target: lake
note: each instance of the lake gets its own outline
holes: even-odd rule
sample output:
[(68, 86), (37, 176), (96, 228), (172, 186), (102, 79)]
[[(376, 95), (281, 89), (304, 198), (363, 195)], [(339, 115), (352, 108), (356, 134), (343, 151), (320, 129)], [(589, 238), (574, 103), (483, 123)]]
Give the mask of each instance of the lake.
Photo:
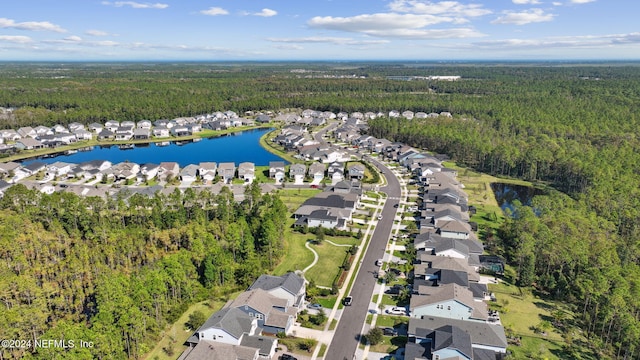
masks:
[(494, 193), (499, 206), (504, 210), (508, 209), (512, 211), (514, 210), (514, 202), (517, 200), (524, 205), (531, 205), (531, 202), (534, 196), (539, 195), (544, 195), (545, 191), (532, 187), (512, 184), (500, 183), (492, 183), (491, 187)]
[(195, 142), (180, 142), (172, 141), (163, 146), (159, 143), (137, 144), (125, 149), (116, 145), (106, 146), (95, 146), (86, 151), (80, 151), (70, 154), (56, 154), (45, 157), (33, 158), (23, 161), (25, 165), (35, 161), (40, 161), (46, 163), (52, 163), (58, 161), (73, 163), (80, 163), (93, 160), (107, 160), (114, 164), (126, 161), (141, 164), (147, 163), (176, 162), (182, 167), (191, 164), (198, 164), (202, 162), (233, 162), (237, 164), (244, 162), (252, 162), (257, 166), (266, 166), (271, 161), (283, 161), (283, 159), (265, 150), (259, 143), (260, 137), (273, 129), (254, 129), (212, 138), (205, 138)]

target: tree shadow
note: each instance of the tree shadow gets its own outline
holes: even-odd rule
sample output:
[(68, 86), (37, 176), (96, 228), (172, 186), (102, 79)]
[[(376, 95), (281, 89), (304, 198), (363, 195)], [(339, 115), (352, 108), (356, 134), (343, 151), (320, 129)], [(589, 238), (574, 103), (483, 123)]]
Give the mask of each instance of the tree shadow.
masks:
[(551, 312), (557, 309), (556, 308), (554, 305), (546, 303), (542, 301), (535, 301), (533, 302), (536, 307), (546, 310), (550, 312)]

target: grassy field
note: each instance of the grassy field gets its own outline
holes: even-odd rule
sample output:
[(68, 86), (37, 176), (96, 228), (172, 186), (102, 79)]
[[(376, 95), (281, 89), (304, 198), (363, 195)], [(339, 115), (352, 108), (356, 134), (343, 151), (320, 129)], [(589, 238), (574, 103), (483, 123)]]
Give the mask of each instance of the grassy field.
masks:
[[(490, 284), (489, 289), (496, 294), (497, 303), (492, 303), (491, 307), (500, 311), (501, 320), (506, 332), (511, 332), (516, 336), (521, 338), (520, 346), (512, 345), (508, 348), (513, 354), (513, 359), (560, 359), (573, 358), (569, 354), (565, 353), (563, 347), (565, 343), (560, 330), (550, 325), (544, 334), (534, 331), (544, 321), (553, 323), (553, 313), (559, 310), (565, 313), (568, 319), (563, 322), (571, 322), (572, 314), (564, 303), (545, 300), (528, 292), (521, 292), (516, 286), (505, 283)], [(581, 347), (579, 359), (596, 359), (585, 346)], [(575, 336), (574, 343), (586, 343), (586, 339)]]
[[(340, 271), (339, 267), (342, 263), (345, 257), (346, 251), (350, 248), (346, 247), (337, 247), (325, 241), (319, 245), (313, 244), (312, 247), (318, 253), (319, 257), (318, 263), (306, 272), (305, 277), (309, 280), (314, 280), (317, 285), (329, 287), (332, 285), (333, 281)], [(337, 238), (339, 237), (326, 236), (326, 240), (329, 240), (335, 243), (343, 243), (353, 245), (359, 241), (352, 237), (349, 238), (345, 237)]]
[(291, 213), (298, 209), (299, 206), (306, 200), (314, 196), (323, 190), (319, 189), (305, 189), (300, 188), (296, 189), (282, 189), (278, 190), (278, 194)]
[[(158, 360), (168, 360), (177, 358), (186, 347), (182, 345), (193, 333), (196, 329), (186, 329), (185, 324), (191, 314), (195, 311), (201, 311), (207, 318), (222, 307), (225, 302), (221, 301), (215, 301), (207, 300), (193, 305), (173, 324), (163, 332), (161, 338), (153, 349), (141, 359)], [(168, 355), (164, 348), (173, 348), (173, 355)]]
[(307, 241), (315, 238), (315, 234), (302, 234), (294, 231), (291, 227), (295, 220), (290, 218), (287, 223), (287, 229), (285, 229), (284, 257), (281, 262), (277, 265), (273, 272), (276, 275), (281, 275), (290, 271), (301, 270), (313, 262), (314, 256), (312, 252), (305, 248), (305, 244)]

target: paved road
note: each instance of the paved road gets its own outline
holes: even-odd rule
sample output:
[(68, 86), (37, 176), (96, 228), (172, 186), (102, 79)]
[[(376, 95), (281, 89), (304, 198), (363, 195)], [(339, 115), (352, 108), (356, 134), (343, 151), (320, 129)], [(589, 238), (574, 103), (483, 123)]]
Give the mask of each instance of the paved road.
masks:
[(382, 212), (383, 216), (375, 228), (362, 264), (357, 275), (350, 294), (354, 297), (352, 306), (345, 307), (331, 343), (325, 356), (325, 360), (353, 360), (358, 346), (361, 331), (367, 315), (371, 298), (376, 282), (374, 275), (378, 272), (378, 268), (375, 264), (376, 260), (383, 257), (392, 227), (395, 214), (397, 210), (394, 206), (399, 203), (399, 199), (401, 195), (401, 186), (395, 175), (386, 167), (375, 159), (371, 159), (368, 161), (378, 167), (387, 179), (388, 185), (379, 190), (389, 195)]

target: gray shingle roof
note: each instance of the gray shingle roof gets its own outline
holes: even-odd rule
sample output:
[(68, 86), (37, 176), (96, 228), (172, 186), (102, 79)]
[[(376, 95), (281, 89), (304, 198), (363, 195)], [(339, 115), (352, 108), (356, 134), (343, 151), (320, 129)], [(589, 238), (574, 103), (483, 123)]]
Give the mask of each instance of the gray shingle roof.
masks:
[(304, 284), (304, 279), (294, 273), (290, 272), (281, 276), (262, 275), (250, 286), (249, 290), (251, 290), (259, 288), (268, 291), (276, 288), (281, 287), (291, 294), (296, 295), (303, 288)]
[(224, 308), (215, 313), (199, 328), (198, 332), (210, 328), (217, 328), (222, 329), (228, 333), (239, 339), (244, 333), (250, 333), (253, 319), (239, 309), (233, 308)]
[(459, 328), (470, 335), (472, 344), (483, 345), (503, 348), (507, 348), (507, 342), (503, 327), (496, 324), (491, 324), (484, 322), (459, 320), (455, 319), (435, 317), (425, 317), (421, 319), (415, 318), (410, 318), (408, 332), (409, 336), (415, 335), (416, 337), (425, 338), (432, 329), (436, 329), (443, 326), (450, 325), (455, 326)]

